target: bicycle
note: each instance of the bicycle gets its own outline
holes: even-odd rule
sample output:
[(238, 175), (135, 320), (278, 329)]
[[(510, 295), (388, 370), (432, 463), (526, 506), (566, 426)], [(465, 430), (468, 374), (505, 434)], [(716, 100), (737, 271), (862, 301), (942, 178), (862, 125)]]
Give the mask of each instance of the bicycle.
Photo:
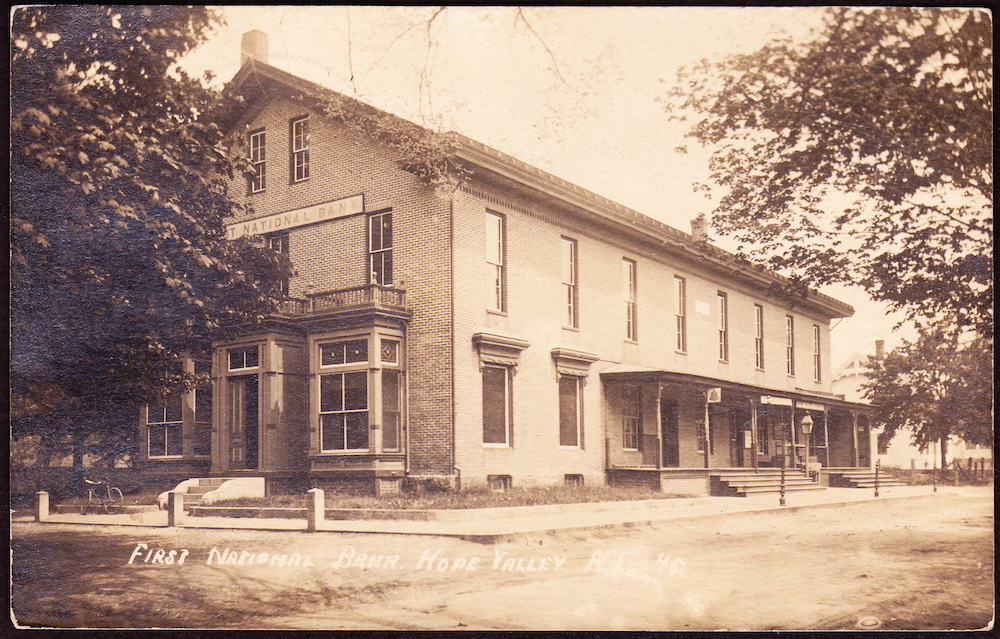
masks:
[(88, 498), (85, 513), (93, 507), (99, 506), (106, 514), (116, 514), (120, 512), (123, 506), (123, 493), (119, 488), (112, 486), (107, 481), (93, 481), (85, 478), (84, 481), (88, 486)]

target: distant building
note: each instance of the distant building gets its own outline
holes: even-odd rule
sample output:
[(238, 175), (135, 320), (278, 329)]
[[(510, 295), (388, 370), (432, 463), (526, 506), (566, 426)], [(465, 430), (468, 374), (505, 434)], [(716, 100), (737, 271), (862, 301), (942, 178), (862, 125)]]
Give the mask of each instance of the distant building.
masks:
[[(421, 178), (421, 166), (402, 162), (397, 151), (343, 118), (366, 117), (418, 128), (351, 100), (344, 117), (323, 108), (332, 92), (266, 64), (259, 33), (232, 84), (247, 100), (233, 128), (245, 135), (254, 175), (232, 187), (253, 211), (229, 224), (230, 236), (261, 235), (296, 266), (280, 311), (257, 330), (217, 344), (214, 352), (182, 365), (211, 372), (212, 386), (147, 406), (141, 424), (141, 467), (149, 477), (182, 479), (203, 476), (265, 476), (271, 486), (363, 484), (383, 492), (396, 491), (404, 479), (500, 489), (515, 485), (642, 481), (671, 491), (708, 492), (713, 472), (802, 466), (808, 444), (810, 460), (826, 469), (870, 466), (867, 406), (838, 398), (831, 387), (829, 326), (832, 319), (853, 315), (850, 305), (816, 292), (790, 297), (783, 277), (744, 263), (708, 243), (703, 218), (684, 233), (458, 134), (452, 157), (469, 175), (455, 190), (436, 189)], [(813, 424), (808, 443), (801, 424), (807, 415)]]
[[(879, 429), (874, 429), (872, 436), (877, 458), (882, 467), (928, 469), (940, 467), (941, 456), (938, 443), (931, 443), (926, 450), (921, 450), (913, 441), (913, 432), (909, 429), (900, 430), (890, 439), (885, 438)], [(868, 355), (855, 352), (836, 369), (833, 375), (833, 391), (851, 402), (865, 402), (862, 392), (861, 386), (868, 381)], [(973, 444), (967, 444), (959, 437), (951, 436), (948, 441), (946, 453), (948, 460), (991, 459), (993, 454), (989, 447)], [(875, 345), (875, 357), (881, 359), (884, 355), (884, 340), (876, 340)]]

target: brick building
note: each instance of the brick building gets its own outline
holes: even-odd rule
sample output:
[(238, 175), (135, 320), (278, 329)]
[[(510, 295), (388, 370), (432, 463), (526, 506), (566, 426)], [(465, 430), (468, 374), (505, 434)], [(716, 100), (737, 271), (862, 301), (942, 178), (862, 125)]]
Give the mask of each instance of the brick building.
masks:
[(255, 177), (233, 187), (253, 212), (229, 225), (230, 236), (263, 235), (274, 249), (287, 253), (296, 268), (280, 310), (257, 331), (218, 345), (211, 357), (185, 364), (212, 369), (213, 386), (146, 410), (141, 426), (144, 473), (164, 477), (264, 475), (272, 487), (354, 481), (393, 492), (405, 477), (467, 486), (637, 482), (684, 492), (707, 492), (722, 468), (746, 472), (804, 464), (807, 444), (801, 425), (807, 414), (812, 421), (808, 458), (822, 469), (867, 467), (870, 461), (864, 406), (839, 399), (830, 392), (829, 329), (830, 319), (852, 315), (852, 307), (816, 292), (790, 297), (781, 277), (743, 263), (707, 242), (702, 219), (686, 234), (460, 135), (450, 158), (467, 173), (456, 189), (434, 188), (421, 176), (420, 166), (401, 162), (399, 152), (356, 122), (385, 118), (402, 128), (413, 126), (359, 103), (344, 102), (327, 90), (266, 64), (264, 35), (253, 31), (245, 39), (246, 61), (232, 82), (246, 97), (246, 107), (234, 127), (245, 134)]

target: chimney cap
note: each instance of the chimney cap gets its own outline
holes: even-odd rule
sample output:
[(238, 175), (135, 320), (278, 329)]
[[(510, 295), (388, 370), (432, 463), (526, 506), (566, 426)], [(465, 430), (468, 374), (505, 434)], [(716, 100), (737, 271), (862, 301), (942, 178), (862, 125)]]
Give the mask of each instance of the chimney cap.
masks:
[(251, 59), (259, 61), (264, 63), (268, 63), (268, 55), (269, 51), (267, 34), (263, 31), (256, 29), (243, 33), (241, 43), (241, 66), (246, 63)]
[(691, 220), (691, 235), (697, 240), (708, 240), (708, 222), (704, 213), (699, 213), (696, 217)]

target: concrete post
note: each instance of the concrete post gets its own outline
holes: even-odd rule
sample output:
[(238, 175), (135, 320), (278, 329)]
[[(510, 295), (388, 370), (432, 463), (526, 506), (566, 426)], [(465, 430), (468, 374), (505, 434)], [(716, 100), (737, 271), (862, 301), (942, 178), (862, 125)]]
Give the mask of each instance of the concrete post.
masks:
[(915, 460), (911, 458), (910, 478), (909, 483), (911, 485), (916, 485), (915, 461)]
[(314, 532), (318, 530), (325, 518), (325, 494), (323, 490), (318, 488), (313, 488), (307, 491), (309, 495), (307, 506), (307, 531)]
[(49, 493), (45, 491), (37, 491), (36, 495), (35, 522), (44, 522), (49, 520)]
[(184, 492), (180, 491), (171, 491), (168, 493), (167, 514), (168, 521), (166, 526), (171, 527), (176, 527), (183, 526), (184, 510), (183, 511), (184, 501)]

